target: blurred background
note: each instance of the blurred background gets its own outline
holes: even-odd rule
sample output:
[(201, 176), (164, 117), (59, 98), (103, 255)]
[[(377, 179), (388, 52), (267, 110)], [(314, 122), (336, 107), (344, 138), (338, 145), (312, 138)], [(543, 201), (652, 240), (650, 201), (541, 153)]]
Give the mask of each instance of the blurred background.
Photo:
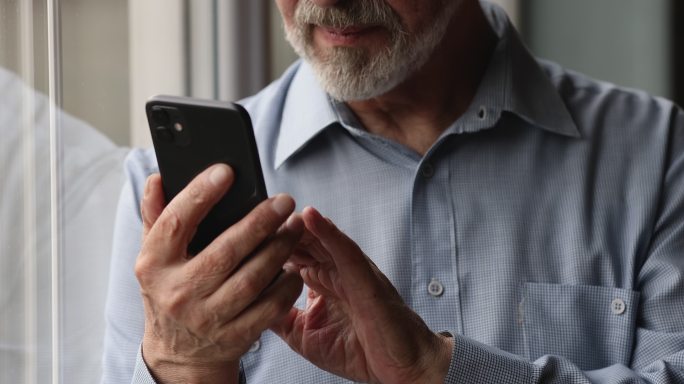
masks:
[[(0, 383), (96, 382), (100, 374), (104, 302), (113, 218), (122, 181), (122, 162), (129, 148), (150, 146), (144, 111), (145, 99), (161, 93), (234, 101), (254, 93), (274, 79), (297, 58), (284, 39), (279, 13), (271, 0), (0, 0), (0, 160)], [(684, 1), (670, 0), (500, 0), (533, 53), (594, 77), (684, 102), (684, 57)]]

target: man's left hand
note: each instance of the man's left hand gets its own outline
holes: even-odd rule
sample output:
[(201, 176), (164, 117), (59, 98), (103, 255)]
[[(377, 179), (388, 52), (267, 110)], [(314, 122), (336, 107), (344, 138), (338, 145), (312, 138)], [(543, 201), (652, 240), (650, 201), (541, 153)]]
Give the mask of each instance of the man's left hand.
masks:
[(272, 328), (291, 348), (322, 369), (354, 381), (378, 383), (442, 383), (448, 370), (454, 339), (433, 333), (417, 314), (406, 305), (392, 284), (354, 242), (313, 208), (306, 208), (298, 219), (303, 220), (308, 231), (295, 255), (290, 260), (288, 267), (298, 269), (305, 283), (309, 288), (305, 310), (293, 308), (285, 319)]

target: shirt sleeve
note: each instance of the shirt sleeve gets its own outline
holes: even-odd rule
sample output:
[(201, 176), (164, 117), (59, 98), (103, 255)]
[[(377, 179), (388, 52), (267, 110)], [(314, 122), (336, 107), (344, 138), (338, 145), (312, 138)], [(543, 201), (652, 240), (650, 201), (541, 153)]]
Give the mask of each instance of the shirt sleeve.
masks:
[[(137, 355), (136, 360), (135, 368), (132, 381), (130, 382), (133, 384), (156, 384), (154, 379), (146, 365), (142, 356), (142, 348), (140, 348)], [(246, 381), (243, 366), (240, 361), (239, 384), (246, 384)]]
[(140, 288), (134, 273), (134, 266), (140, 247), (142, 229), (142, 221), (139, 213), (141, 195), (146, 177), (153, 171), (154, 163), (150, 159), (150, 155), (140, 150), (135, 150), (130, 153), (125, 162), (127, 181), (122, 191), (117, 209), (112, 253), (109, 276), (109, 283), (105, 308), (105, 318), (106, 322), (103, 361), (103, 383), (113, 383), (118, 384), (131, 382), (136, 365), (136, 357), (144, 331), (144, 310), (140, 292)]
[(149, 371), (146, 365), (142, 356), (142, 351), (140, 347), (137, 355), (133, 377), (131, 381), (132, 384), (156, 384), (155, 380)]
[[(455, 345), (445, 384), (466, 383), (608, 383), (612, 384), (631, 383), (652, 383), (665, 384), (684, 383), (684, 112), (674, 107), (672, 115), (670, 131), (670, 144), (665, 156), (667, 165), (662, 174), (662, 192), (659, 204), (659, 214), (654, 224), (649, 248), (641, 262), (635, 289), (639, 292), (639, 308), (637, 314), (637, 325), (631, 352), (631, 362), (629, 366), (618, 364), (589, 371), (583, 371), (563, 356), (545, 355), (532, 362), (458, 335), (454, 336)], [(600, 328), (593, 332), (603, 332)]]

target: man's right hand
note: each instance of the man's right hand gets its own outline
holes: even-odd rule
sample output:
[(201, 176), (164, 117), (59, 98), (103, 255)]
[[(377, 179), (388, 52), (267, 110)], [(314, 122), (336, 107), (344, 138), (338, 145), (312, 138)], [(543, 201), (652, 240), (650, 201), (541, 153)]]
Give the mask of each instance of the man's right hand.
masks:
[(239, 359), (260, 336), (261, 332), (286, 315), (301, 292), (302, 282), (297, 272), (283, 272), (282, 268), (304, 231), (299, 220), (286, 221), (295, 208), (293, 198), (281, 194), (263, 202), (242, 220), (225, 231), (201, 252), (190, 259), (186, 248), (201, 220), (228, 189), (234, 178), (232, 170), (223, 164), (212, 166), (198, 176), (166, 206), (160, 177), (157, 173), (148, 178), (142, 203), (143, 231), (143, 244), (135, 266), (135, 273), (140, 283), (145, 307), (145, 329), (142, 349), (145, 362), (156, 380), (161, 383), (190, 382), (236, 382), (238, 378)]

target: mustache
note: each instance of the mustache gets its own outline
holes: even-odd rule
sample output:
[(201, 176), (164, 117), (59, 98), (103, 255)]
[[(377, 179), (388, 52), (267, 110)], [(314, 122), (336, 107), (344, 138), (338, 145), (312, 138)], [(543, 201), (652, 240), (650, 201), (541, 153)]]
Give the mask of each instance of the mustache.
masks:
[(346, 27), (357, 26), (378, 26), (386, 29), (393, 33), (402, 35), (405, 34), (403, 26), (398, 16), (390, 6), (383, 0), (354, 0), (344, 1), (340, 4), (332, 7), (321, 7), (313, 3), (313, 0), (300, 0), (295, 11), (294, 19), (299, 26), (310, 25), (310, 24), (342, 29)]

